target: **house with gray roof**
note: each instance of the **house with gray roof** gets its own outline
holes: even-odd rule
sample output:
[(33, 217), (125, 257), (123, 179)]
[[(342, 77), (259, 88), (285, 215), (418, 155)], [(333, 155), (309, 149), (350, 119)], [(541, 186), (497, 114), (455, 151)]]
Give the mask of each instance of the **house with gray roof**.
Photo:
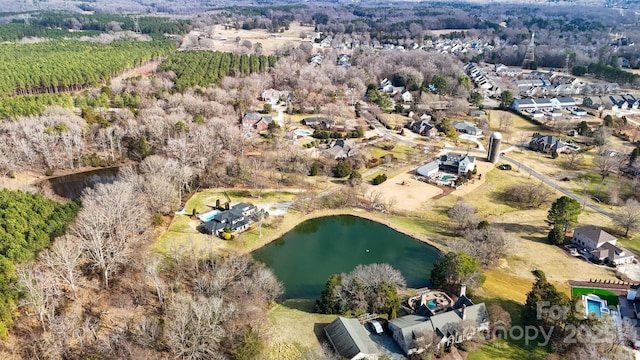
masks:
[(247, 230), (252, 222), (251, 216), (256, 212), (257, 208), (253, 205), (248, 203), (239, 203), (226, 210), (220, 210), (214, 217), (207, 221), (205, 221), (199, 226), (199, 230), (207, 234), (218, 236), (227, 229), (232, 233), (239, 233)]
[(449, 154), (442, 155), (439, 160), (439, 166), (440, 170), (441, 170), (459, 175), (466, 175), (469, 171), (473, 171), (475, 167), (475, 157), (468, 154), (447, 153)]
[(312, 127), (320, 127), (326, 129), (330, 129), (334, 127), (336, 123), (334, 119), (326, 117), (309, 117), (302, 119), (301, 123), (304, 125)]
[(374, 343), (369, 337), (367, 332), (357, 318), (352, 318), (338, 317), (323, 329), (329, 341), (337, 353), (343, 358), (354, 360), (364, 359), (376, 355), (378, 351)]
[[(389, 327), (393, 337), (405, 354), (409, 355), (422, 352), (426, 347), (435, 346), (447, 346), (469, 340), (478, 333), (489, 330), (489, 317), (484, 303), (475, 304), (462, 293), (452, 310), (433, 315), (423, 315), (416, 313), (400, 317), (389, 321)], [(437, 344), (425, 344), (420, 340), (426, 333), (433, 331), (439, 339)]]
[(528, 145), (529, 149), (545, 153), (550, 153), (554, 152), (561, 153), (566, 153), (580, 150), (579, 146), (569, 143), (565, 142), (554, 136), (537, 134), (533, 136)]
[(434, 175), (438, 172), (440, 164), (441, 163), (437, 160), (430, 162), (416, 169), (416, 174), (425, 177), (430, 177)]
[(591, 257), (603, 261), (612, 263), (617, 265), (629, 263), (633, 262), (634, 256), (631, 252), (617, 245), (617, 238), (598, 227), (591, 225), (575, 228), (571, 242), (590, 253)]
[(458, 122), (453, 122), (454, 127), (458, 132), (467, 134), (475, 136), (481, 135), (482, 131), (481, 129), (480, 129), (475, 125), (469, 122), (465, 121), (456, 121)]
[(354, 140), (350, 139), (339, 139), (335, 140), (325, 152), (325, 156), (335, 159), (344, 159), (348, 157), (353, 156), (356, 152), (356, 144)]

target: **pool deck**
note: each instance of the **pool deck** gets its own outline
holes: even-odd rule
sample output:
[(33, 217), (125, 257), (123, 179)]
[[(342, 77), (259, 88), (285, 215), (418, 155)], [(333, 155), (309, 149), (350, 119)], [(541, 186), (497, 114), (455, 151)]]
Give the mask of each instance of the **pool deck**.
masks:
[[(410, 307), (415, 311), (422, 305), (429, 307), (429, 301), (435, 300), (436, 304), (436, 308), (429, 308), (434, 312), (440, 312), (448, 307), (453, 305), (453, 300), (445, 293), (441, 291), (437, 290), (426, 290), (414, 296), (410, 297), (407, 301)], [(415, 306), (412, 304), (416, 304)]]

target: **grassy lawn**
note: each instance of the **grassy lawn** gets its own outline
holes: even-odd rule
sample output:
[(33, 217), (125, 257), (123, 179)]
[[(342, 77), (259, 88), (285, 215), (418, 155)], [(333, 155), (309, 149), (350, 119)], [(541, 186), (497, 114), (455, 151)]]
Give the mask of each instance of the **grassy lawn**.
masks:
[(329, 315), (313, 313), (315, 300), (304, 299), (296, 300), (291, 299), (276, 305), (270, 310), (268, 316), (273, 326), (273, 335), (272, 343), (268, 350), (267, 360), (294, 360), (303, 358), (303, 354), (315, 350), (325, 339), (323, 328), (336, 318), (336, 315)]
[(369, 151), (372, 158), (380, 158), (390, 154), (396, 158), (400, 160), (407, 160), (412, 153), (417, 154), (415, 149), (404, 144), (395, 144), (394, 148), (390, 150), (385, 150), (377, 146), (372, 146), (367, 148)]
[(588, 294), (592, 294), (596, 295), (605, 300), (606, 300), (609, 305), (618, 305), (618, 296), (609, 291), (601, 289), (594, 288), (590, 288), (574, 287), (572, 290), (572, 297), (576, 297), (582, 295)]
[[(483, 346), (477, 350), (469, 354), (467, 360), (502, 359), (545, 359), (550, 352), (549, 346), (538, 346), (538, 341), (534, 340), (527, 343), (524, 338), (518, 340), (512, 339), (508, 338), (496, 340)], [(484, 298), (478, 299), (478, 302), (484, 302), (487, 307), (493, 304), (498, 304), (511, 315), (512, 326), (520, 326), (524, 325), (521, 318), (521, 314), (523, 307), (521, 303), (499, 297), (493, 297), (491, 298)]]
[(630, 250), (636, 254), (636, 255), (640, 255), (640, 237), (636, 237), (629, 239), (630, 238), (619, 237), (618, 240), (618, 244)]

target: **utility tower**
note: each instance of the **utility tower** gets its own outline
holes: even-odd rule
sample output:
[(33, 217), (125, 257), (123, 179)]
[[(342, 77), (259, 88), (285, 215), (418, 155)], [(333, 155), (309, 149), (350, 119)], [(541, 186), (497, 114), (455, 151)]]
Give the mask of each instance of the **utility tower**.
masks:
[(133, 15), (132, 18), (134, 23), (134, 27), (133, 31), (137, 34), (141, 34), (141, 32), (139, 24), (139, 16), (137, 15)]
[(528, 45), (523, 62), (522, 67), (525, 68), (529, 68), (530, 64), (535, 61), (535, 33), (532, 33), (530, 42)]

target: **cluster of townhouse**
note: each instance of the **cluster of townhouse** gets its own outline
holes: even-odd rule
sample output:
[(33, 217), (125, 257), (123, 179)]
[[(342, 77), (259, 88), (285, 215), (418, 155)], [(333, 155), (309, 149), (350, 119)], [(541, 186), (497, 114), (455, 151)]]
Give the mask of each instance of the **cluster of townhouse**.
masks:
[[(485, 303), (474, 304), (465, 294), (463, 285), (463, 290), (454, 304), (443, 311), (434, 311), (434, 307), (424, 303), (413, 313), (389, 321), (388, 327), (393, 339), (405, 355), (419, 354), (432, 347), (439, 349), (470, 340), (476, 335), (489, 331), (489, 318)], [(373, 341), (363, 323), (355, 318), (339, 317), (324, 328), (326, 336), (338, 354), (343, 358), (354, 360), (370, 358), (376, 358), (387, 349)], [(436, 334), (434, 338), (427, 338), (428, 333)]]
[(522, 74), (514, 80), (514, 84), (520, 95), (528, 97), (558, 96), (567, 95), (617, 93), (620, 89), (619, 85), (612, 83), (584, 83), (575, 77), (552, 72), (534, 71), (527, 74)]
[(475, 63), (469, 63), (465, 64), (464, 68), (471, 79), (477, 87), (483, 90), (487, 90), (487, 91), (492, 89), (496, 92), (495, 86), (491, 80), (487, 77), (485, 73), (481, 71)]
[(556, 97), (554, 98), (530, 98), (514, 99), (510, 107), (515, 111), (528, 115), (534, 118), (540, 118), (546, 115), (553, 117), (562, 116), (562, 110), (573, 111), (578, 109), (576, 102), (572, 97)]
[(638, 109), (640, 106), (640, 95), (625, 94), (623, 95), (593, 96), (585, 97), (583, 99), (582, 105), (595, 110), (600, 111), (607, 109), (608, 110), (621, 110)]

